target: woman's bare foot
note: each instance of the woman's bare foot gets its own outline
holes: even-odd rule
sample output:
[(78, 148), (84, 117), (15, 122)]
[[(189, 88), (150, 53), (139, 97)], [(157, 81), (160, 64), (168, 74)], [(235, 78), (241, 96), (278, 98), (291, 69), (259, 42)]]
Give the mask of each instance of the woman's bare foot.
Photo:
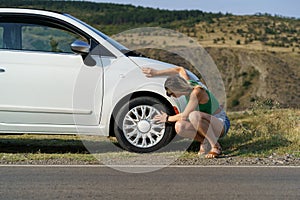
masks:
[(210, 147), (210, 144), (209, 143), (205, 138), (201, 144), (200, 142), (200, 148), (198, 154), (199, 156), (203, 156), (204, 155), (209, 151)]

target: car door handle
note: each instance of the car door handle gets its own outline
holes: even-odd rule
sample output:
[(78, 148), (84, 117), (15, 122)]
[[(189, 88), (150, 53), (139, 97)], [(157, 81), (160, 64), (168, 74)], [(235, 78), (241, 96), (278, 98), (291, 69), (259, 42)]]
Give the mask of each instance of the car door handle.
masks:
[(5, 69), (0, 68), (0, 73), (6, 72), (5, 71)]

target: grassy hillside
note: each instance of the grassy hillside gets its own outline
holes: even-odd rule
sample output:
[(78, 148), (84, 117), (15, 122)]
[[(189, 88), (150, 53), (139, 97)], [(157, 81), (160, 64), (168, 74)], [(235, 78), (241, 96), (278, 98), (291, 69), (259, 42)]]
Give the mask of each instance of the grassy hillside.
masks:
[(294, 52), (299, 52), (300, 43), (300, 20), (297, 20), (285, 18), (275, 17), (268, 15), (255, 15), (253, 16), (226, 16), (213, 19), (213, 23), (201, 22), (196, 24), (191, 28), (183, 28), (183, 31), (187, 32), (187, 34), (198, 39), (202, 45), (206, 46), (225, 47), (241, 47), (249, 49)]
[(137, 7), (130, 5), (124, 5), (105, 3), (99, 3), (76, 1), (71, 1), (67, 0), (63, 1), (35, 0), (0, 0), (0, 7), (9, 7), (32, 8), (43, 9), (68, 13), (73, 15), (101, 30), (109, 35), (118, 33), (131, 28), (145, 26), (162, 26), (170, 28), (175, 28), (182, 24), (192, 26), (196, 23), (203, 21), (212, 21), (216, 17), (220, 17), (224, 15), (220, 13), (216, 14), (203, 12), (199, 10), (191, 11), (172, 11), (141, 7)]
[[(299, 110), (289, 109), (270, 109), (270, 107), (265, 104), (256, 104), (250, 111), (241, 113), (230, 113), (230, 117), (233, 123), (228, 138), (224, 138), (223, 144), (228, 147), (227, 152), (236, 155), (250, 154), (257, 155), (262, 154), (269, 155), (273, 153), (281, 154), (290, 153), (299, 156), (300, 135), (299, 118), (300, 114)], [(267, 110), (265, 106), (269, 107)]]
[[(227, 107), (231, 110), (242, 110), (250, 107), (254, 102), (269, 100), (280, 103), (284, 107), (288, 107), (299, 108), (300, 103), (300, 91), (299, 87), (300, 81), (300, 19), (287, 18), (278, 16), (271, 16), (267, 14), (259, 14), (251, 16), (235, 16), (230, 14), (214, 13), (207, 13), (200, 11), (172, 11), (123, 5), (74, 1), (45, 1), (37, 0), (33, 1), (13, 0), (0, 0), (0, 7), (15, 7), (44, 9), (69, 13), (85, 21), (109, 35), (113, 35), (129, 29), (153, 26), (167, 28), (181, 32), (192, 38), (205, 48), (209, 53), (215, 62), (222, 75), (226, 90), (227, 98)], [(154, 50), (142, 49), (141, 51), (148, 56), (154, 58), (191, 68), (191, 64), (183, 61), (179, 56), (160, 51)], [(145, 39), (140, 34), (133, 37), (135, 43), (145, 44)], [(177, 41), (160, 41), (162, 45)], [(126, 41), (131, 41), (131, 38)]]
[(198, 10), (186, 11), (188, 10), (176, 11), (162, 10), (158, 9), (139, 7), (128, 5), (74, 1), (20, 0), (0, 0), (0, 7), (15, 7), (43, 9), (69, 13), (83, 20), (110, 35), (114, 34), (137, 27), (156, 26), (175, 29), (199, 40), (202, 45), (226, 46), (230, 47), (244, 45), (258, 49), (264, 49), (271, 46), (275, 49), (282, 48), (286, 48), (292, 51), (299, 52), (300, 44), (300, 19), (287, 18), (265, 14), (259, 14), (252, 16), (235, 16), (230, 14), (214, 13), (209, 13)]

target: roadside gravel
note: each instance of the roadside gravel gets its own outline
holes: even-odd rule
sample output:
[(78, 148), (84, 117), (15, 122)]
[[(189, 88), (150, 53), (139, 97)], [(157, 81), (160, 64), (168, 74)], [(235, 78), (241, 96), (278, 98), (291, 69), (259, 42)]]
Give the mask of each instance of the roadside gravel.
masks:
[(273, 154), (272, 156), (260, 158), (256, 157), (231, 157), (225, 156), (220, 158), (214, 159), (196, 158), (188, 159), (180, 158), (176, 160), (173, 164), (176, 165), (245, 165), (266, 166), (300, 166), (300, 158), (293, 155), (287, 154), (283, 156), (278, 156), (280, 155)]
[[(237, 157), (224, 156), (219, 158), (211, 159), (204, 159), (206, 158), (196, 156), (192, 158), (176, 158), (174, 162), (170, 162), (170, 165), (201, 165), (206, 166), (215, 165), (234, 166), (232, 165), (243, 166), (250, 166), (248, 165), (255, 166), (300, 166), (300, 158), (290, 154), (280, 155), (273, 154), (268, 157), (257, 158), (259, 157), (241, 157), (235, 156)], [(107, 165), (116, 163), (117, 162), (111, 163), (108, 162), (102, 163), (96, 160), (94, 161), (86, 161), (76, 160), (65, 158), (57, 158), (59, 159), (35, 160), (29, 160), (13, 162), (10, 161), (0, 160), (0, 165), (12, 165), (10, 164), (17, 165)], [(157, 165), (161, 164), (161, 162), (164, 158), (164, 156), (156, 156), (151, 164)], [(122, 164), (126, 165), (130, 164), (135, 165), (135, 160), (131, 158), (129, 162), (120, 162), (122, 166)], [(125, 157), (123, 160), (127, 160)]]

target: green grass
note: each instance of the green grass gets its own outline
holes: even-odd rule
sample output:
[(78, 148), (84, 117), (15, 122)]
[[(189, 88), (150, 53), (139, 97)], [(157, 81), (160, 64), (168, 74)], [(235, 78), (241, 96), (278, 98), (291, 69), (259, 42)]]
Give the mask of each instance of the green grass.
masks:
[(294, 109), (258, 109), (239, 113), (230, 113), (230, 117), (232, 121), (232, 127), (227, 137), (221, 140), (226, 154), (237, 156), (257, 156), (259, 157), (271, 155), (273, 152), (279, 155), (290, 154), (300, 157), (300, 110)]
[(0, 158), (2, 162), (12, 163), (17, 162), (29, 162), (33, 160), (57, 160), (62, 158), (70, 160), (79, 161), (95, 161), (96, 159), (88, 151), (84, 146), (79, 136), (71, 135), (38, 135), (22, 134), (20, 135), (0, 135)]
[[(254, 109), (241, 112), (233, 112), (228, 114), (231, 121), (231, 127), (227, 136), (220, 140), (225, 154), (229, 156), (252, 157), (265, 157), (274, 154), (280, 155), (291, 154), (300, 158), (300, 109), (278, 109), (257, 107)], [(137, 154), (126, 152), (113, 152), (109, 150), (100, 152), (93, 152), (96, 154), (91, 154), (86, 147), (86, 143), (91, 148), (100, 146), (105, 148), (117, 141), (101, 137), (97, 137), (91, 136), (83, 137), (72, 135), (37, 135), (24, 134), (20, 135), (0, 135), (0, 161), (3, 163), (14, 163), (18, 162), (29, 163), (32, 161), (57, 161), (64, 159), (70, 162), (93, 163), (98, 163), (98, 159), (103, 157), (107, 160), (109, 156), (114, 159), (118, 157), (127, 158), (127, 159), (137, 157)], [(158, 156), (172, 156), (176, 157), (180, 156), (187, 159), (196, 157), (199, 146), (198, 142), (193, 142), (187, 151), (158, 153), (153, 154)]]

